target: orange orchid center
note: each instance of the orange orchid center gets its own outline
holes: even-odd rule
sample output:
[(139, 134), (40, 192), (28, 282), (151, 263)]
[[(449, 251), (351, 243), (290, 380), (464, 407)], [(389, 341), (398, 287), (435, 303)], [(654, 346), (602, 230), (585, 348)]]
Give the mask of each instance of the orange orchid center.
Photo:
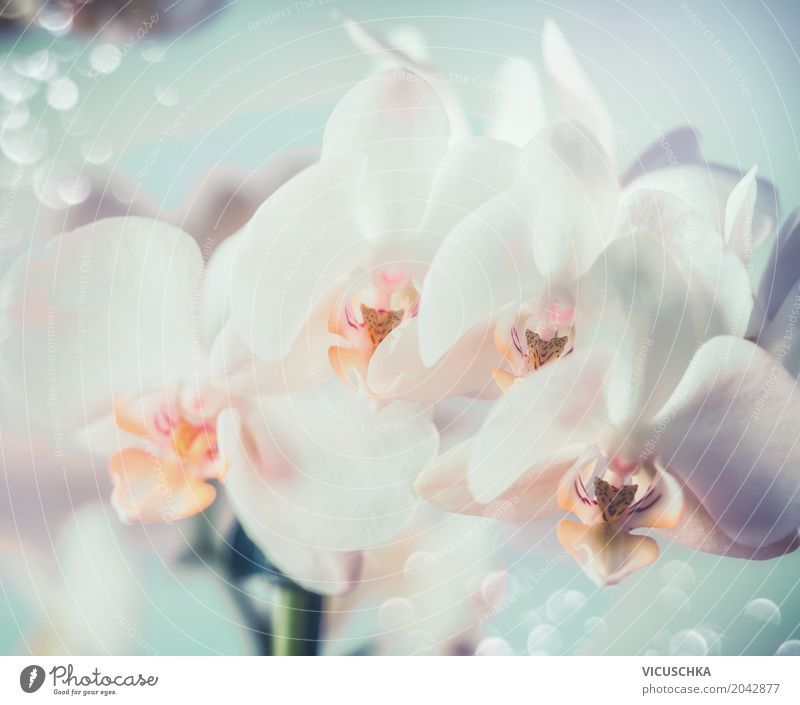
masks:
[(114, 485), (111, 502), (125, 522), (157, 522), (190, 516), (204, 510), (214, 501), (216, 490), (210, 482), (224, 478), (226, 467), (220, 462), (216, 430), (217, 408), (209, 415), (201, 404), (185, 405), (173, 397), (174, 410), (170, 404), (148, 397), (135, 399), (120, 399), (115, 406), (114, 413), (117, 426), (123, 431), (139, 437), (142, 441), (123, 448), (109, 458), (108, 464)]
[(206, 424), (194, 424), (181, 416), (172, 428), (172, 445), (177, 455), (183, 459), (190, 462), (202, 459), (214, 460), (217, 456), (217, 443), (215, 430)]

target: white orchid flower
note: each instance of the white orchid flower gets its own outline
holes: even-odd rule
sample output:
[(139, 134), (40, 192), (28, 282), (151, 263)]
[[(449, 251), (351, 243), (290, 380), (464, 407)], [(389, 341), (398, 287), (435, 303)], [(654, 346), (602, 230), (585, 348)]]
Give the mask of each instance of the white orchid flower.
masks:
[(606, 246), (624, 231), (613, 228), (621, 196), (608, 157), (594, 137), (577, 122), (557, 122), (547, 127), (523, 149), (518, 161), (522, 176), (511, 190), (494, 197), (457, 225), (436, 252), (422, 290), (419, 319), (421, 358), (430, 367), (445, 359), (450, 365), (457, 364), (456, 352), (465, 335), (474, 331), (494, 339), (499, 350), (508, 362), (508, 368), (498, 367), (493, 374), (503, 390), (515, 379), (569, 352), (575, 339), (574, 323), (577, 279), (588, 270)]
[[(496, 405), (473, 443), (460, 444), (418, 479), (420, 495), (450, 511), (488, 515), (494, 502), (515, 499), (515, 511), (504, 518), (517, 522), (545, 518), (563, 508), (576, 514), (581, 523), (563, 520), (558, 528), (561, 542), (599, 584), (611, 584), (656, 559), (658, 548), (652, 538), (631, 535), (630, 530), (647, 527), (669, 530), (676, 541), (707, 551), (745, 557), (769, 557), (794, 548), (800, 516), (800, 498), (791, 490), (796, 462), (790, 434), (773, 439), (772, 426), (790, 422), (784, 413), (800, 402), (792, 380), (767, 353), (742, 338), (753, 308), (748, 276), (741, 259), (700, 216), (687, 216), (683, 203), (671, 195), (642, 192), (627, 198), (619, 236), (579, 281), (574, 352), (515, 384)], [(781, 409), (780, 419), (750, 416), (759, 404)]]
[[(228, 271), (236, 243), (232, 238), (217, 249), (204, 271), (200, 248), (189, 235), (168, 224), (140, 217), (103, 220), (63, 235), (14, 262), (0, 284), (0, 367), (24, 409), (49, 421), (54, 434), (78, 433), (86, 437), (91, 451), (106, 455), (114, 486), (112, 501), (122, 520), (129, 522), (165, 521), (189, 516), (209, 506), (217, 493), (214, 482), (229, 478), (231, 502), (243, 512), (242, 521), (255, 532), (265, 553), (289, 576), (320, 593), (337, 593), (352, 587), (358, 575), (361, 550), (403, 528), (414, 506), (413, 476), (435, 456), (438, 442), (435, 426), (423, 416), (403, 414), (401, 408), (386, 409), (384, 416), (369, 420), (354, 399), (337, 400), (331, 391), (324, 409), (305, 399), (264, 401), (214, 388), (208, 378), (205, 354), (224, 322), (225, 310), (216, 304), (230, 278)], [(332, 408), (354, 431), (332, 448), (316, 426), (334, 428), (327, 409)]]
[(387, 70), (357, 84), (337, 105), (326, 126), (321, 161), (292, 179), (264, 203), (241, 233), (230, 279), (230, 320), (211, 354), (212, 367), (228, 388), (254, 388), (263, 394), (316, 386), (333, 374), (371, 397), (425, 402), (458, 395), (497, 395), (487, 373), (501, 361), (492, 340), (479, 329), (462, 341), (460, 365), (443, 364), (427, 370), (419, 355), (417, 314), (421, 304), (420, 296), (433, 252), (451, 232), (519, 178), (517, 147), (481, 137), (447, 147), (450, 133), (447, 114), (435, 91), (422, 78), (406, 70)]
[[(532, 140), (515, 140), (522, 148), (517, 167), (523, 174), (512, 189), (486, 203), (473, 216), (461, 222), (437, 250), (422, 289), (419, 316), (420, 352), (424, 365), (458, 364), (458, 347), (467, 331), (493, 337), (506, 362), (492, 372), (501, 389), (572, 349), (576, 333), (574, 325), (576, 284), (607, 245), (622, 234), (617, 224), (628, 202), (636, 203), (641, 191), (664, 190), (683, 199), (687, 212), (702, 216), (749, 267), (752, 251), (774, 231), (777, 197), (770, 183), (756, 179), (753, 169), (738, 182), (735, 171), (704, 162), (697, 134), (689, 127), (663, 134), (619, 177), (614, 166), (617, 137), (623, 133), (556, 24), (547, 20), (542, 33), (543, 61), (558, 96), (558, 120), (540, 129)], [(504, 102), (506, 116), (523, 115), (527, 129), (545, 124), (537, 71), (511, 71), (520, 59), (504, 65), (509, 101)], [(492, 104), (487, 109), (488, 125), (513, 124), (513, 118), (495, 114)], [(539, 117), (535, 119), (520, 106), (537, 104)], [(708, 182), (693, 190), (689, 186), (705, 175)], [(398, 57), (397, 53), (378, 52), (373, 46), (373, 55)]]

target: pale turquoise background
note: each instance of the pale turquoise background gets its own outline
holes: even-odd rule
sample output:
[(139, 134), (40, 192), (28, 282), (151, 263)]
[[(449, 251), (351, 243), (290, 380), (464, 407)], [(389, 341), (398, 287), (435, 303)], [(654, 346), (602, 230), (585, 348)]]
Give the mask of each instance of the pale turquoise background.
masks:
[[(327, 113), (347, 88), (370, 71), (371, 62), (352, 47), (331, 12), (338, 8), (379, 32), (413, 23), (426, 37), (434, 63), (441, 71), (490, 78), (495, 67), (505, 56), (522, 55), (540, 65), (540, 36), (544, 17), (555, 18), (630, 138), (620, 145), (622, 167), (656, 137), (655, 123), (667, 129), (689, 123), (700, 129), (708, 158), (746, 170), (753, 164), (777, 185), (786, 212), (800, 203), (799, 152), (795, 125), (800, 115), (799, 73), (800, 5), (792, 0), (770, 2), (677, 0), (535, 2), (446, 2), (439, 0), (317, 2), (302, 11), (292, 2), (238, 1), (184, 35), (159, 38), (166, 54), (160, 63), (146, 63), (137, 48), (124, 56), (119, 70), (94, 82), (84, 76), (91, 46), (81, 39), (53, 38), (43, 32), (3, 41), (2, 54), (15, 57), (52, 44), (69, 52), (68, 71), (82, 91), (77, 113), (88, 134), (109, 139), (115, 151), (107, 166), (137, 174), (166, 210), (179, 206), (202, 171), (224, 161), (254, 169), (275, 152), (294, 144), (318, 144)], [(670, 640), (683, 629), (700, 630), (711, 653), (771, 654), (788, 638), (800, 639), (800, 554), (764, 563), (749, 563), (692, 553), (668, 546), (654, 568), (638, 573), (619, 588), (598, 591), (569, 560), (559, 564), (486, 628), (486, 633), (506, 637), (520, 653), (553, 593), (578, 589), (587, 599), (575, 614), (559, 613), (559, 638), (550, 647), (555, 653), (670, 653)], [(161, 652), (238, 652), (242, 645), (224, 628), (217, 640), (188, 613), (180, 591), (166, 588), (160, 575), (152, 598), (198, 634), (188, 639), (184, 629), (149, 626), (149, 642)], [(0, 594), (0, 651), (21, 650), (17, 621), (27, 614), (21, 595), (7, 587), (7, 609)], [(82, 138), (57, 137), (61, 116), (40, 106), (41, 118), (52, 130), (48, 156), (63, 164), (78, 163)], [(518, 549), (506, 545), (500, 558), (523, 587), (547, 559), (521, 556)], [(460, 93), (477, 126), (487, 97), (480, 88), (469, 87)], [(744, 611), (753, 598), (769, 598), (781, 612), (759, 617)], [(164, 105), (155, 101), (156, 87), (177, 92), (176, 105)], [(599, 616), (605, 622), (587, 637), (586, 619)], [(353, 633), (373, 629), (368, 615)], [(263, 20), (276, 11), (285, 14), (272, 23)], [(128, 36), (124, 33), (109, 40), (121, 46)], [(720, 57), (718, 41), (731, 58)], [(734, 67), (747, 89), (732, 74)], [(189, 116), (180, 111), (194, 104)]]

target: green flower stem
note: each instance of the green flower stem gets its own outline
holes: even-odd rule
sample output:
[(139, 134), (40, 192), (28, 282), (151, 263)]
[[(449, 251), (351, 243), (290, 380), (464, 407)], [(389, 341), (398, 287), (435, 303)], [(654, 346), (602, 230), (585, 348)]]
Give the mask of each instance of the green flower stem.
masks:
[(281, 656), (304, 655), (318, 655), (322, 614), (323, 600), (321, 596), (306, 590), (295, 584), (286, 581), (278, 587), (273, 620), (273, 655)]

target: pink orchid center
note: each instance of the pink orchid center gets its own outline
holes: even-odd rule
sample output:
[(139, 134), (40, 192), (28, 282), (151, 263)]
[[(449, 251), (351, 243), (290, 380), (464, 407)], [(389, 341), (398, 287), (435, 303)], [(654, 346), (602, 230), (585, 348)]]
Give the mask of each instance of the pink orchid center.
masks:
[(217, 437), (214, 423), (195, 424), (183, 417), (179, 417), (172, 430), (172, 444), (176, 453), (180, 458), (189, 462), (194, 462), (200, 460), (216, 460), (218, 456)]
[(140, 422), (131, 412), (136, 406), (117, 405), (116, 414), (117, 425), (123, 430), (148, 439), (156, 447), (173, 454), (185, 464), (212, 462), (217, 460), (218, 454), (216, 427), (216, 413), (210, 414), (205, 413), (198, 407), (195, 414), (178, 404), (180, 411), (176, 411), (166, 404), (161, 404), (150, 411), (149, 418), (142, 418)]
[(499, 327), (495, 335), (498, 350), (504, 355), (511, 371), (495, 370), (495, 379), (504, 391), (517, 379), (554, 362), (571, 351), (574, 337), (574, 322), (575, 308), (572, 298), (563, 290), (556, 290), (545, 298), (533, 313), (529, 308), (521, 310), (509, 327), (504, 330)]
[(404, 321), (417, 315), (419, 306), (419, 293), (412, 283), (410, 272), (402, 270), (383, 269), (373, 274), (369, 285), (357, 291), (344, 303), (344, 325), (340, 326), (339, 332), (355, 346), (370, 355), (388, 335)]

